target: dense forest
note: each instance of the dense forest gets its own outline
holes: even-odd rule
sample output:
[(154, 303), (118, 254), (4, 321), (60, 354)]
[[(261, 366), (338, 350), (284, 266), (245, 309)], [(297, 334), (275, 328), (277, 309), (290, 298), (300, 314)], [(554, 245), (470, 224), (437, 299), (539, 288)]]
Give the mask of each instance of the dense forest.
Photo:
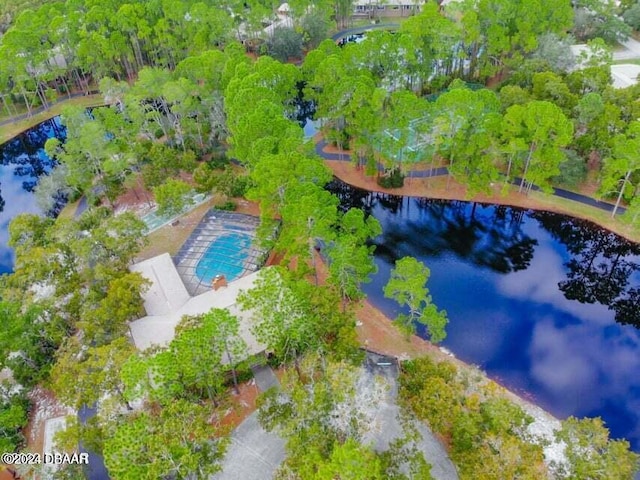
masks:
[[(63, 171), (49, 191), (87, 197), (92, 207), (76, 219), (21, 215), (10, 226), (10, 244), (16, 251), (15, 271), (0, 281), (0, 363), (24, 389), (3, 387), (0, 408), (0, 445), (5, 452), (24, 448), (30, 389), (44, 384), (70, 409), (95, 404), (98, 414), (85, 424), (72, 420), (59, 441), (71, 450), (81, 443), (102, 455), (113, 479), (204, 478), (220, 470), (229, 434), (217, 421), (232, 401), (231, 391), (251, 375), (237, 317), (217, 308), (204, 315), (184, 318), (169, 346), (138, 352), (129, 340), (127, 323), (143, 314), (142, 295), (149, 282), (127, 269), (147, 242), (143, 223), (133, 213), (113, 214), (113, 203), (133, 182), (153, 194), (161, 211), (179, 214), (186, 191), (217, 192), (229, 199), (243, 197), (260, 205), (261, 243), (274, 251), (281, 265), (263, 270), (255, 286), (241, 297), (242, 307), (255, 313), (253, 332), (273, 355), (272, 366), (285, 368), (281, 392), (270, 392), (259, 400), (261, 424), (285, 438), (287, 459), (277, 478), (298, 479), (358, 478), (430, 479), (428, 460), (415, 451), (409, 426), (404, 441), (380, 453), (364, 442), (371, 405), (382, 394), (374, 388), (367, 398), (358, 395), (362, 356), (356, 336), (355, 306), (363, 296), (360, 287), (376, 269), (369, 240), (380, 233), (380, 224), (357, 209), (340, 210), (338, 199), (324, 188), (333, 176), (297, 122), (301, 96), (313, 104), (325, 137), (375, 176), (378, 160), (401, 177), (416, 163), (444, 167), (473, 193), (517, 180), (516, 190), (578, 184), (589, 174), (598, 176), (601, 196), (628, 203), (625, 219), (636, 223), (639, 213), (640, 87), (612, 89), (610, 42), (625, 38), (630, 31), (607, 2), (531, 0), (427, 2), (420, 13), (402, 22), (396, 32), (374, 31), (362, 43), (339, 46), (327, 37), (331, 29), (348, 25), (352, 2), (289, 2), (288, 20), (265, 36), (266, 26), (282, 20), (275, 2), (124, 1), (71, 0), (44, 3), (11, 15), (10, 26), (0, 40), (0, 90), (7, 115), (77, 93), (101, 92), (107, 106), (89, 111), (71, 106), (63, 111), (67, 141), (49, 140), (46, 149)], [(630, 478), (639, 461), (625, 440), (611, 441), (601, 421), (568, 419), (556, 437), (566, 444), (566, 463), (546, 466), (542, 443), (525, 434), (531, 420), (522, 410), (486, 389), (469, 396), (469, 379), (450, 366), (419, 360), (407, 364), (399, 388), (404, 412), (422, 420), (449, 442), (461, 478), (504, 479), (503, 463), (514, 478)], [(447, 315), (432, 304), (426, 285), (430, 270), (412, 258), (398, 261), (384, 294), (410, 309), (397, 322), (409, 336), (421, 322), (435, 344), (446, 336)], [(587, 41), (590, 54), (580, 59), (567, 54), (572, 34)], [(58, 478), (84, 478), (80, 470), (70, 467), (57, 471)], [(325, 278), (321, 278), (316, 246), (324, 244)], [(222, 364), (223, 357), (244, 360)], [(422, 147), (408, 154), (415, 141)]]

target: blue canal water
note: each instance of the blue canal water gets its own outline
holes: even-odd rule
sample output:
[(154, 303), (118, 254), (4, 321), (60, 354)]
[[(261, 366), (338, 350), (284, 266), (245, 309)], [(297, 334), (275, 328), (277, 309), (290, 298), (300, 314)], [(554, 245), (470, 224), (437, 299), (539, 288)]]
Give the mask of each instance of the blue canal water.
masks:
[[(42, 212), (38, 206), (33, 192), (39, 178), (51, 171), (55, 164), (46, 154), (43, 147), (47, 140), (55, 136), (61, 139), (65, 139), (66, 129), (60, 124), (59, 117), (46, 121), (5, 143), (0, 146), (0, 274), (11, 272), (13, 267), (14, 259), (13, 251), (7, 244), (9, 234), (8, 227), (11, 220), (17, 215), (23, 213), (34, 213), (38, 214), (49, 213), (55, 216), (59, 211), (47, 212)], [(63, 207), (62, 201), (57, 207)]]
[(371, 282), (363, 286), (370, 300), (392, 318), (399, 312), (396, 302), (384, 298), (382, 291), (396, 260), (406, 256), (416, 257), (432, 270), (428, 284), (434, 303), (447, 311), (450, 320), (444, 345), (461, 359), (478, 365), (492, 377), (561, 418), (569, 416), (602, 416), (615, 438), (629, 438), (635, 451), (640, 451), (640, 283), (640, 247), (590, 223), (555, 214), (466, 202), (433, 200), (368, 194), (340, 183), (329, 186), (340, 198), (344, 207), (359, 207), (375, 216), (382, 223), (383, 234), (374, 240), (378, 271)]

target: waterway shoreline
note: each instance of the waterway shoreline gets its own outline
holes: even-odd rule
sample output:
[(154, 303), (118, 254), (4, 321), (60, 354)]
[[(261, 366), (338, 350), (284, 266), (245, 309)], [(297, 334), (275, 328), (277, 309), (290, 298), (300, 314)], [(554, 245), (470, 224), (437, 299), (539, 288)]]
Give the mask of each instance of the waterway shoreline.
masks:
[[(497, 395), (507, 399), (520, 407), (534, 419), (528, 430), (534, 436), (548, 440), (549, 444), (545, 449), (547, 460), (563, 461), (563, 452), (561, 446), (554, 442), (554, 431), (561, 428), (561, 420), (532, 401), (523, 397), (491, 377), (477, 366), (466, 362), (458, 358), (452, 353), (416, 335), (407, 338), (398, 328), (393, 325), (393, 321), (367, 298), (356, 305), (357, 332), (358, 340), (362, 347), (377, 353), (394, 357), (401, 361), (426, 356), (437, 362), (446, 361), (454, 364), (458, 370), (470, 379), (477, 378), (477, 385), (492, 385), (492, 389)], [(324, 282), (327, 275), (327, 268), (322, 258), (319, 254), (316, 258), (316, 264), (320, 281)]]
[(496, 185), (492, 195), (482, 194), (467, 196), (467, 188), (448, 176), (442, 176), (427, 178), (405, 178), (405, 186), (395, 189), (386, 189), (379, 186), (375, 177), (365, 176), (363, 171), (357, 168), (349, 162), (325, 159), (325, 164), (330, 168), (337, 179), (351, 186), (375, 193), (400, 196), (448, 200), (456, 200), (509, 206), (533, 210), (548, 211), (566, 215), (591, 222), (634, 243), (640, 243), (640, 230), (612, 218), (609, 213), (569, 200), (538, 192), (532, 192), (528, 195), (520, 194), (512, 188), (505, 196), (500, 193), (503, 184)]
[(20, 115), (6, 120), (0, 127), (0, 146), (8, 142), (36, 126), (61, 114), (63, 109), (67, 106), (72, 105), (88, 108), (105, 105), (104, 97), (100, 94), (91, 94), (74, 97), (70, 99), (62, 99), (47, 109), (29, 116)]

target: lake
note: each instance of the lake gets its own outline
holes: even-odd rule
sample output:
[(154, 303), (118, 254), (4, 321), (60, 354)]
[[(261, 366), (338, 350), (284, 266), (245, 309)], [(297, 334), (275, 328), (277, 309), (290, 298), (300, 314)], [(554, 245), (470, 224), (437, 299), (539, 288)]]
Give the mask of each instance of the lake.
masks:
[(640, 247), (591, 223), (552, 213), (458, 201), (445, 201), (371, 194), (334, 181), (329, 188), (339, 196), (344, 207), (358, 207), (375, 216), (382, 224), (383, 234), (374, 240), (378, 273), (363, 288), (371, 302), (392, 318), (398, 313), (397, 303), (383, 297), (382, 291), (396, 260), (405, 256), (415, 256), (432, 270), (428, 285), (435, 304), (447, 311), (449, 316), (448, 335), (443, 345), (464, 361), (478, 365), (496, 380), (561, 418), (569, 416), (602, 416), (614, 437), (629, 439), (635, 452), (640, 450), (640, 283)]
[[(38, 178), (50, 172), (56, 164), (44, 152), (44, 145), (48, 139), (56, 136), (61, 139), (65, 138), (66, 130), (60, 123), (59, 118), (55, 117), (38, 125), (0, 146), (0, 274), (12, 272), (14, 260), (13, 250), (7, 246), (9, 222), (17, 215), (23, 213), (31, 213), (44, 214), (37, 204), (33, 191), (38, 182)], [(55, 216), (59, 211), (49, 212)]]

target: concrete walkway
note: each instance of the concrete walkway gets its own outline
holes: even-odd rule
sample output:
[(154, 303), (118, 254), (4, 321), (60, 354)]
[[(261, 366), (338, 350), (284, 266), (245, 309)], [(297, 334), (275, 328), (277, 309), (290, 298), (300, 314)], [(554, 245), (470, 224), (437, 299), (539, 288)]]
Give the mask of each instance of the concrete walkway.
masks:
[[(272, 478), (276, 470), (286, 457), (284, 440), (276, 434), (267, 432), (260, 424), (258, 420), (258, 413), (254, 412), (237, 427), (232, 433), (229, 446), (222, 465), (222, 471), (210, 478), (214, 480), (266, 480)], [(251, 367), (255, 379), (257, 388), (262, 392), (272, 387), (279, 388), (279, 382), (272, 369), (268, 366)]]
[[(376, 428), (367, 434), (362, 443), (371, 443), (376, 451), (382, 452), (388, 449), (391, 442), (402, 436), (403, 430), (400, 421), (400, 410), (397, 404), (398, 385), (397, 381), (399, 373), (395, 359), (391, 359), (371, 352), (367, 352), (367, 358), (364, 365), (369, 373), (383, 377), (390, 387), (386, 397), (380, 406), (374, 421)], [(444, 447), (426, 424), (417, 420), (411, 421), (420, 435), (420, 439), (417, 445), (418, 449), (423, 453), (426, 460), (431, 466), (431, 474), (435, 480), (458, 480), (459, 476), (456, 469)]]
[(279, 387), (279, 381), (272, 369), (266, 365), (258, 366), (251, 367), (252, 372), (258, 389), (262, 392), (264, 392), (270, 388), (275, 387)]
[(258, 420), (258, 415), (255, 411), (235, 429), (231, 436), (231, 442), (222, 464), (222, 471), (211, 477), (212, 480), (265, 480), (273, 478), (275, 471), (285, 458), (285, 441), (278, 436), (264, 431)]

